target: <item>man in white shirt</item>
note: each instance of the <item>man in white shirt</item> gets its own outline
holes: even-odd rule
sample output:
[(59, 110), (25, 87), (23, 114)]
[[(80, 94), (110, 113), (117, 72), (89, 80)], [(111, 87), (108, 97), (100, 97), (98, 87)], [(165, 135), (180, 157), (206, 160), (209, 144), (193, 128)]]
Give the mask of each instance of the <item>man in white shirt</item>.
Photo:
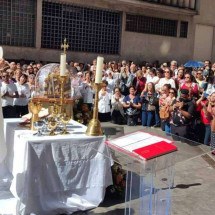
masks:
[(14, 83), (10, 83), (9, 79), (9, 75), (7, 72), (3, 72), (2, 75), (1, 92), (2, 105), (3, 117), (6, 118), (12, 118), (16, 117), (16, 113), (15, 108), (13, 102), (14, 104), (14, 98), (16, 98), (18, 97), (18, 93), (16, 85)]
[(170, 68), (173, 72), (173, 77), (175, 77), (176, 78), (178, 73), (177, 62), (178, 61), (172, 60), (170, 64)]

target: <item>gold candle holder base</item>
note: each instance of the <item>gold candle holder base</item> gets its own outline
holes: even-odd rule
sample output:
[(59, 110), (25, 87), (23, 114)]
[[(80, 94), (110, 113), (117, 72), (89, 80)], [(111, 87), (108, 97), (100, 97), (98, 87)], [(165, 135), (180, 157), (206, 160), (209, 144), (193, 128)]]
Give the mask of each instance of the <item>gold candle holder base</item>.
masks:
[(70, 134), (71, 133), (66, 130), (64, 130), (59, 134), (64, 135)]
[(86, 131), (86, 135), (91, 136), (102, 136), (103, 134), (103, 130), (102, 132), (100, 121), (97, 119), (91, 119), (89, 123)]
[(90, 121), (87, 128), (86, 133), (86, 135), (91, 136), (102, 136), (103, 134), (103, 130), (102, 132), (100, 121), (98, 119), (98, 102), (99, 98), (98, 97), (99, 91), (102, 85), (101, 83), (95, 83), (94, 87), (95, 91), (95, 99), (94, 103), (93, 116), (92, 120), (90, 120)]
[(53, 136), (57, 135), (53, 129), (49, 134), (49, 136)]

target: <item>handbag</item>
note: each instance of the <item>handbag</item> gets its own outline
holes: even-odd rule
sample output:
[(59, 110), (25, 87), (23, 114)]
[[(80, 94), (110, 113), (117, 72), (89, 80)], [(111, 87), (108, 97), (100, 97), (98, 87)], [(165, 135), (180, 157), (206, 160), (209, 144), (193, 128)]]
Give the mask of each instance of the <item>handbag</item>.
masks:
[(150, 97), (148, 97), (149, 103), (150, 104), (156, 106), (158, 106), (159, 102), (159, 100), (156, 96), (155, 94), (154, 96)]
[(154, 105), (150, 104), (148, 104), (147, 107), (147, 111), (155, 111), (156, 109), (156, 107)]

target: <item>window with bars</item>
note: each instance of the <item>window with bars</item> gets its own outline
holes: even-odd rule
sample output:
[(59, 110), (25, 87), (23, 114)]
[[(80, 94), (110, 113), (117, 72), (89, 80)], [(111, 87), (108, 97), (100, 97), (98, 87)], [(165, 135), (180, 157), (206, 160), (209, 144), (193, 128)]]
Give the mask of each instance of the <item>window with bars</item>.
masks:
[(196, 0), (139, 0), (139, 1), (151, 3), (166, 5), (173, 7), (184, 8), (194, 10), (196, 9)]
[(144, 16), (139, 15), (135, 15), (127, 14), (126, 17), (126, 31), (128, 31), (142, 33), (154, 34), (159, 35), (176, 37), (177, 35), (177, 27), (178, 21), (176, 20), (172, 20), (160, 18)]
[(188, 30), (188, 22), (182, 21), (181, 20), (180, 27), (180, 37), (185, 38), (187, 38)]
[(118, 54), (120, 47), (121, 23), (121, 13), (114, 11), (104, 10), (92, 8), (88, 8), (69, 4), (56, 3), (44, 0), (43, 2), (42, 19), (42, 38), (41, 42), (42, 48), (48, 48), (59, 49), (62, 42), (65, 37), (70, 45), (69, 50), (75, 51), (86, 52), (90, 52), (108, 54)]
[(3, 0), (2, 2), (1, 0), (0, 15), (0, 44), (5, 45), (13, 46), (34, 47), (35, 45), (35, 28), (36, 6), (36, 1), (34, 0)]

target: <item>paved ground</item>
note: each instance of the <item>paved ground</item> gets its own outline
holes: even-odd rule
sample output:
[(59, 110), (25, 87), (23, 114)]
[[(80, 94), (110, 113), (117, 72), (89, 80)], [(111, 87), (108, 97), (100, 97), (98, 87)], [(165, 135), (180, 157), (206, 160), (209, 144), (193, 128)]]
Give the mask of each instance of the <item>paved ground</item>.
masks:
[[(171, 215), (215, 215), (215, 206), (214, 202), (215, 190), (215, 159), (211, 156), (209, 147), (190, 141), (181, 140), (174, 143), (179, 147), (176, 158), (174, 184), (172, 191), (172, 200)], [(124, 198), (119, 198), (117, 199), (112, 196), (106, 196), (103, 202), (96, 208), (92, 210), (74, 213), (74, 215), (95, 215), (99, 214), (112, 215), (124, 215), (124, 210), (125, 206), (124, 202)], [(131, 132), (144, 129), (142, 126), (136, 126), (132, 127), (124, 126), (117, 126), (110, 123), (102, 123), (102, 126), (108, 138), (109, 139)], [(152, 215), (148, 213), (139, 213), (139, 206), (138, 208), (139, 198), (134, 198), (131, 203), (132, 211), (126, 214), (133, 215), (139, 214), (148, 215)], [(150, 128), (144, 130), (156, 135), (164, 136), (171, 139), (173, 137), (167, 136), (158, 128)], [(156, 182), (163, 187), (162, 188), (166, 189), (166, 178), (165, 177), (160, 177), (160, 181)], [(155, 212), (153, 215), (164, 215), (164, 213)], [(134, 189), (138, 190), (139, 188), (138, 183)], [(162, 176), (162, 172), (158, 172), (158, 176)], [(0, 193), (0, 197), (4, 194)], [(13, 202), (10, 203), (12, 206)]]
[[(211, 156), (209, 147), (204, 146), (200, 144), (189, 141), (181, 140), (183, 141), (177, 141), (175, 142), (179, 149), (177, 153), (175, 169), (174, 186), (172, 190), (172, 204), (171, 215), (211, 215), (215, 214), (215, 206), (214, 202), (215, 190), (215, 162), (213, 157)], [(115, 215), (119, 215), (124, 214), (124, 210), (125, 204), (123, 203), (123, 199), (115, 199), (106, 197), (104, 201), (99, 207), (89, 211), (74, 213), (78, 215), (81, 214), (87, 214), (91, 215), (98, 214)], [(103, 123), (102, 125), (105, 129), (107, 134), (109, 132), (108, 138), (111, 138), (115, 136), (122, 134), (123, 128), (122, 127), (118, 127), (110, 123)], [(124, 126), (124, 134), (126, 133), (143, 129), (142, 125), (133, 127)], [(130, 214), (138, 214), (138, 199), (134, 199), (132, 202), (132, 210)], [(155, 134), (163, 136), (165, 134), (159, 129), (149, 128), (151, 129), (146, 130)], [(117, 128), (117, 132), (114, 133), (114, 128)]]

